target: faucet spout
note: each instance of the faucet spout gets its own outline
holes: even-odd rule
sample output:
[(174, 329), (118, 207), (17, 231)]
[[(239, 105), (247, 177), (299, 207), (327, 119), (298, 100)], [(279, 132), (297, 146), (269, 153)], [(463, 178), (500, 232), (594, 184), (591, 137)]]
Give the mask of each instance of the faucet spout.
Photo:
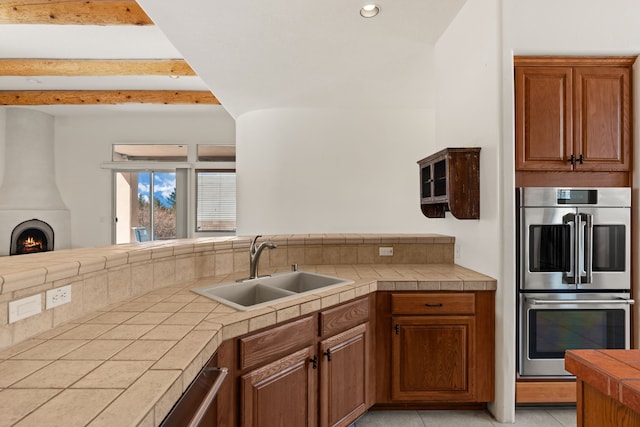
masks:
[(262, 252), (265, 248), (272, 249), (276, 248), (278, 246), (276, 244), (268, 240), (261, 243), (257, 245), (257, 239), (263, 236), (259, 235), (254, 238), (251, 244), (249, 253), (250, 257), (250, 270), (249, 279), (253, 279), (259, 277), (258, 272), (258, 268), (260, 256)]

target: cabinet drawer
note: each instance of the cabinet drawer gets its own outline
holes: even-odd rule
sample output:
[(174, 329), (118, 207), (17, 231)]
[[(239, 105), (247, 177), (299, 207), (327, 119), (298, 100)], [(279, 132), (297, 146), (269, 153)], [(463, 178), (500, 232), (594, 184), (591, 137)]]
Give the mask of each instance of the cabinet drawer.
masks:
[(403, 293), (391, 295), (391, 310), (393, 314), (458, 314), (475, 314), (475, 294), (471, 293)]
[(333, 308), (322, 311), (319, 315), (319, 322), (320, 328), (319, 332), (322, 337), (327, 336), (344, 331), (352, 327), (367, 321), (369, 316), (369, 301), (367, 297), (362, 299), (355, 300)]
[(315, 330), (313, 317), (309, 316), (280, 326), (239, 339), (239, 356), (240, 370), (270, 361), (279, 356), (289, 354), (302, 347), (309, 345), (315, 341)]

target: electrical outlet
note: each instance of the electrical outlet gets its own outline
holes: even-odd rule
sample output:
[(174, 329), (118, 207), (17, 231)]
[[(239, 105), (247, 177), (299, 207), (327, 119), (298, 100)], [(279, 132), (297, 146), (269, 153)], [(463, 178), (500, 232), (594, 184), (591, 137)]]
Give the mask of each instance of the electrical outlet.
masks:
[(18, 300), (12, 301), (9, 302), (9, 317), (8, 322), (11, 323), (30, 317), (39, 313), (42, 311), (42, 301), (41, 294), (37, 294), (32, 296)]
[(71, 302), (71, 285), (68, 285), (61, 287), (46, 291), (46, 309), (50, 309), (67, 303)]
[(393, 256), (393, 247), (379, 247), (379, 256)]

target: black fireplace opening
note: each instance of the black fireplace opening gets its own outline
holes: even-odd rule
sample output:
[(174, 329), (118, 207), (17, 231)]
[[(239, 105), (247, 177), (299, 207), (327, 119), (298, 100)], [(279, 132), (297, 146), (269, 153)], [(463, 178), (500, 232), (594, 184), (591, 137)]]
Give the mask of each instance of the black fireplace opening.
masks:
[(35, 219), (25, 221), (16, 226), (12, 232), (11, 239), (10, 255), (16, 255), (52, 251), (54, 247), (54, 232), (50, 225), (43, 221)]

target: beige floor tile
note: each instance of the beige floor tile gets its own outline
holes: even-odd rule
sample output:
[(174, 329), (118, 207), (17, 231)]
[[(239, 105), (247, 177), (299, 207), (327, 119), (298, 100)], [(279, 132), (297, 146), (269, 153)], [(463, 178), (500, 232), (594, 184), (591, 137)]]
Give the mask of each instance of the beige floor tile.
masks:
[(59, 360), (50, 364), (13, 385), (12, 388), (66, 388), (93, 370), (103, 362), (97, 361), (71, 361)]
[(113, 355), (112, 360), (143, 360), (156, 361), (162, 358), (164, 354), (172, 348), (179, 341), (175, 340), (146, 340), (144, 341), (138, 341), (134, 342), (114, 356)]
[(80, 380), (73, 384), (72, 388), (83, 388), (87, 389), (94, 388), (127, 388), (132, 384), (151, 366), (152, 362), (148, 361), (107, 361)]
[(132, 340), (95, 340), (89, 342), (85, 345), (70, 353), (64, 356), (63, 359), (74, 360), (99, 360), (103, 361), (107, 360), (124, 348), (131, 344)]
[(50, 363), (49, 361), (29, 360), (7, 360), (0, 363), (0, 387), (5, 388), (22, 379), (30, 375)]
[(63, 390), (57, 389), (29, 390), (18, 389), (5, 389), (0, 392), (0, 427), (14, 426), (16, 422)]
[[(99, 390), (95, 389), (88, 390), (84, 389), (72, 389), (66, 390), (59, 394), (15, 425), (18, 427), (34, 426), (61, 427), (77, 427), (84, 426), (88, 423), (122, 392), (122, 390), (104, 389)], [(73, 408), (72, 412), (68, 408)]]
[(26, 351), (14, 356), (13, 359), (45, 360), (56, 360), (73, 351), (77, 348), (89, 342), (88, 340), (51, 340), (42, 343)]

